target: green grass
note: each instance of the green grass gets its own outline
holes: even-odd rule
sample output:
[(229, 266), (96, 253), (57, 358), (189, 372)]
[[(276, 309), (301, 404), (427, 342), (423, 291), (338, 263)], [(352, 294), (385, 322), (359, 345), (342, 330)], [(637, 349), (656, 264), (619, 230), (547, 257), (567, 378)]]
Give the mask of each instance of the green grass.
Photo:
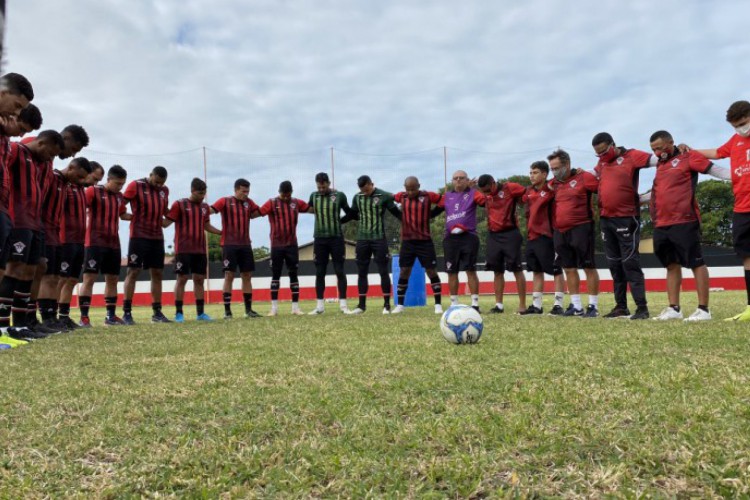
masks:
[[(146, 322), (150, 311), (137, 310), (141, 325), (60, 335), (0, 354), (5, 381), (0, 392), (0, 498), (164, 496), (227, 497), (474, 497), (535, 494), (543, 496), (746, 496), (750, 494), (750, 359), (749, 325), (715, 321), (703, 324), (639, 322), (486, 315), (483, 340), (475, 346), (452, 346), (443, 340), (430, 307), (391, 317), (380, 316), (379, 300), (371, 300), (371, 310), (362, 317), (342, 317), (331, 304), (323, 317), (292, 317), (284, 303), (281, 317), (202, 324), (153, 325)], [(740, 310), (744, 293), (713, 294), (715, 317), (722, 318)], [(664, 305), (664, 295), (650, 296), (654, 314)], [(693, 293), (684, 296), (686, 313), (695, 309)], [(612, 296), (603, 296), (602, 310), (610, 309)], [(94, 312), (94, 324), (101, 324), (101, 311)], [(219, 306), (208, 310), (219, 317)]]

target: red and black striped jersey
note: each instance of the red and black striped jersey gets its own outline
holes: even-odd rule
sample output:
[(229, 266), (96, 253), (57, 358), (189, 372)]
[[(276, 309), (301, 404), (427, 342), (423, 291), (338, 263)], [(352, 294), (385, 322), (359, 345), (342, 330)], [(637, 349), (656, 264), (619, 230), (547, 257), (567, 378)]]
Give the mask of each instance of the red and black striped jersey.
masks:
[(222, 225), (221, 246), (250, 245), (249, 222), (251, 214), (260, 208), (254, 201), (249, 198), (243, 201), (233, 196), (229, 196), (218, 199), (212, 206), (213, 210), (221, 215)]
[(441, 199), (441, 195), (437, 193), (425, 191), (420, 191), (415, 198), (409, 198), (405, 192), (395, 193), (394, 198), (396, 202), (401, 204), (402, 215), (401, 226), (401, 240), (431, 240), (430, 223), (430, 213), (433, 207), (437, 205)]
[(14, 228), (21, 229), (28, 229), (38, 231), (42, 229), (40, 212), (42, 195), (39, 179), (39, 170), (33, 159), (30, 151), (25, 145), (17, 143), (11, 143), (8, 164), (8, 170), (12, 192), (11, 215), (14, 222)]
[(63, 200), (63, 210), (62, 223), (60, 229), (60, 239), (62, 244), (84, 244), (86, 233), (86, 203), (84, 187), (76, 184), (67, 183), (65, 189), (65, 196)]
[(63, 202), (66, 195), (66, 189), (67, 181), (59, 170), (54, 170), (47, 180), (45, 195), (42, 201), (42, 215), (43, 229), (45, 233), (45, 244), (49, 245), (56, 246), (61, 244), (59, 235), (63, 213)]
[(85, 197), (88, 210), (85, 246), (90, 247), (102, 247), (116, 249), (120, 249), (119, 230), (120, 216), (126, 212), (126, 207), (122, 192), (114, 193), (100, 185), (85, 188)]
[(162, 220), (168, 209), (168, 202), (169, 190), (166, 186), (156, 187), (149, 184), (147, 177), (130, 182), (123, 195), (126, 202), (130, 203), (132, 216), (130, 227), (130, 238), (140, 238), (158, 240), (163, 240)]
[(0, 212), (10, 216), (11, 208), (10, 209), (11, 199), (11, 189), (8, 171), (8, 167), (7, 163), (9, 154), (10, 144), (10, 138), (4, 134), (0, 134)]
[(206, 254), (206, 243), (205, 228), (210, 219), (210, 207), (205, 203), (196, 203), (186, 198), (174, 202), (165, 217), (175, 222), (175, 254)]
[(297, 246), (298, 244), (296, 233), (297, 224), (298, 224), (299, 211), (306, 212), (309, 206), (306, 202), (296, 198), (292, 198), (288, 201), (284, 201), (277, 197), (268, 200), (260, 209), (261, 215), (268, 216), (271, 229), (270, 235), (272, 247)]

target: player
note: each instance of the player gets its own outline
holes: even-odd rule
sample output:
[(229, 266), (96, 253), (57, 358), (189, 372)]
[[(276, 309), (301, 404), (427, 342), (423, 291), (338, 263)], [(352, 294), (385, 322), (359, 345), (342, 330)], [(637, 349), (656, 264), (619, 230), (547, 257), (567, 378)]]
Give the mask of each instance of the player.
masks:
[(211, 208), (212, 212), (221, 214), (222, 226), (221, 241), (224, 271), (223, 300), (225, 310), (223, 319), (232, 319), (231, 305), (234, 274), (238, 269), (240, 273), (246, 318), (260, 318), (259, 314), (252, 309), (252, 273), (255, 269), (254, 256), (252, 250), (249, 229), (249, 219), (260, 216), (259, 206), (249, 197), (250, 182), (245, 179), (241, 178), (235, 181), (234, 188), (234, 195), (221, 198), (214, 203)]
[(489, 312), (493, 314), (504, 313), (503, 299), (505, 283), (504, 274), (506, 270), (514, 275), (517, 285), (519, 300), (519, 314), (524, 314), (526, 310), (526, 280), (522, 269), (521, 258), (522, 237), (518, 228), (516, 210), (526, 191), (524, 187), (519, 184), (511, 182), (499, 183), (489, 174), (483, 174), (478, 178), (477, 183), (476, 203), (486, 209), (488, 221), (488, 228), (486, 269), (494, 271), (494, 291), (496, 304)]
[(476, 271), (476, 264), (479, 247), (479, 238), (476, 232), (476, 190), (471, 186), (471, 182), (466, 171), (458, 170), (452, 176), (453, 189), (445, 193), (440, 201), (439, 206), (445, 208), (446, 216), (445, 238), (443, 242), (446, 271), (448, 275), (451, 305), (458, 305), (459, 271), (465, 271), (467, 276), (467, 282), (471, 295), (471, 306), (479, 312), (479, 283)]
[(384, 303), (383, 314), (390, 314), (391, 281), (389, 274), (388, 263), (390, 259), (388, 244), (385, 237), (385, 211), (387, 210), (400, 219), (401, 213), (396, 205), (392, 194), (375, 187), (370, 177), (362, 174), (357, 181), (360, 192), (354, 195), (352, 199), (352, 217), (359, 221), (357, 228), (356, 259), (358, 270), (358, 286), (359, 300), (356, 308), (347, 313), (352, 314), (361, 314), (365, 312), (367, 295), (369, 287), (368, 278), (371, 257), (374, 258), (380, 277)]
[[(650, 154), (643, 151), (618, 147), (609, 133), (602, 132), (595, 135), (592, 140), (592, 145), (599, 160), (594, 171), (599, 179), (599, 190), (600, 228), (608, 263), (614, 284), (615, 306), (604, 318), (629, 318), (633, 320), (648, 319), (649, 315), (645, 291), (644, 277), (640, 262), (639, 246), (640, 240), (640, 205), (638, 199), (638, 181), (640, 169), (656, 165), (656, 159)], [(629, 285), (637, 309), (633, 315), (627, 307), (627, 290)]]
[[(563, 150), (558, 149), (547, 157), (554, 179), (548, 185), (555, 193), (555, 213), (553, 238), (556, 252), (560, 257), (561, 263), (566, 275), (571, 301), (563, 316), (580, 316), (591, 318), (599, 316), (598, 307), (599, 275), (594, 262), (594, 228), (591, 199), (597, 191), (599, 183), (594, 175), (583, 170), (571, 168), (569, 154)], [(580, 288), (579, 268), (584, 269), (589, 297), (589, 304), (584, 312), (579, 292)]]
[(204, 310), (204, 284), (208, 262), (205, 231), (220, 235), (221, 231), (210, 224), (210, 207), (204, 202), (207, 187), (205, 182), (198, 178), (194, 178), (191, 183), (191, 197), (178, 200), (173, 203), (163, 222), (164, 228), (175, 222), (175, 271), (177, 278), (174, 291), (176, 311), (175, 322), (184, 323), (183, 302), (185, 286), (191, 274), (193, 279), (197, 321), (211, 321), (212, 319)]
[(17, 117), (22, 110), (34, 99), (34, 92), (31, 84), (26, 77), (17, 73), (8, 73), (0, 77), (0, 117)]
[(431, 237), (430, 224), (430, 219), (433, 208), (438, 206), (442, 196), (437, 193), (420, 190), (420, 184), (416, 176), (408, 176), (404, 182), (404, 191), (395, 194), (394, 198), (396, 202), (401, 204), (401, 246), (399, 254), (399, 263), (400, 269), (397, 287), (398, 305), (393, 309), (392, 314), (401, 314), (404, 310), (404, 303), (413, 264), (417, 258), (430, 280), (435, 303), (434, 309), (436, 314), (442, 314), (443, 310), (441, 302), (442, 294), (441, 280), (436, 270), (437, 262), (435, 247)]
[(345, 254), (345, 244), (341, 227), (341, 211), (345, 213), (344, 221), (353, 218), (353, 214), (344, 193), (331, 189), (330, 179), (326, 173), (320, 171), (315, 178), (317, 190), (311, 194), (308, 204), (313, 208), (315, 216), (314, 237), (314, 258), (316, 269), (316, 279), (315, 283), (317, 303), (316, 308), (308, 314), (315, 315), (324, 313), (325, 309), (324, 295), (325, 291), (325, 278), (329, 257), (333, 262), (334, 271), (337, 277), (338, 287), (339, 305), (341, 312), (346, 313), (348, 309), (346, 298), (347, 292), (347, 278), (344, 272)]
[(529, 176), (532, 185), (527, 187), (522, 200), (525, 206), (525, 210), (527, 226), (527, 240), (525, 256), (528, 271), (533, 273), (533, 301), (523, 314), (543, 314), (544, 273), (554, 276), (555, 291), (553, 306), (549, 315), (560, 315), (564, 314), (563, 304), (565, 283), (562, 271), (555, 252), (553, 239), (554, 193), (547, 184), (549, 165), (546, 161), (537, 161), (531, 164)]
[(131, 209), (130, 238), (128, 252), (128, 270), (124, 285), (124, 314), (122, 320), (127, 325), (135, 325), (132, 315), (132, 301), (138, 276), (143, 268), (150, 271), (152, 304), (152, 323), (167, 323), (172, 322), (163, 313), (161, 304), (164, 261), (164, 242), (162, 222), (168, 207), (169, 190), (165, 183), (167, 179), (167, 169), (162, 166), (155, 166), (148, 177), (132, 181), (127, 187), (123, 195)]
[(312, 208), (302, 200), (292, 197), (293, 191), (292, 183), (287, 180), (280, 183), (277, 197), (269, 199), (260, 209), (260, 215), (268, 216), (271, 228), (271, 266), (272, 270), (271, 291), (271, 309), (267, 316), (278, 316), (278, 297), (280, 286), (280, 279), (284, 264), (286, 264), (289, 277), (292, 300), (292, 315), (304, 315), (299, 307), (299, 281), (298, 274), (299, 252), (296, 231), (299, 213), (312, 213)]
[[(60, 134), (52, 130), (45, 130), (34, 139), (26, 144), (12, 143), (7, 163), (10, 183), (13, 195), (11, 208), (14, 225), (2, 254), (1, 261), (8, 262), (5, 276), (0, 284), (0, 327), (8, 330), (10, 336), (24, 339), (43, 338), (46, 334), (34, 332), (27, 327), (26, 315), (33, 277), (42, 252), (41, 217), (41, 188), (37, 163), (50, 161), (62, 151), (64, 143)], [(13, 315), (14, 329), (8, 329), (11, 311)]]
[(690, 268), (694, 274), (699, 307), (685, 321), (703, 321), (712, 319), (709, 309), (709, 272), (703, 258), (701, 246), (700, 214), (695, 197), (695, 190), (699, 173), (707, 174), (721, 179), (730, 180), (732, 176), (728, 170), (715, 165), (704, 156), (695, 151), (681, 153), (675, 146), (671, 134), (663, 129), (651, 135), (650, 144), (658, 163), (652, 191), (641, 200), (649, 199), (651, 216), (654, 226), (654, 252), (667, 270), (667, 289), (669, 304), (654, 320), (683, 319), (679, 298), (682, 279), (682, 267)]
[(114, 165), (107, 171), (107, 182), (103, 185), (94, 185), (86, 188), (85, 197), (87, 208), (87, 218), (83, 283), (79, 296), (81, 307), (81, 325), (90, 324), (89, 311), (94, 283), (99, 273), (103, 274), (105, 282), (104, 296), (106, 309), (105, 326), (115, 326), (124, 324), (122, 319), (116, 315), (117, 287), (121, 264), (121, 254), (119, 232), (119, 220), (129, 221), (132, 217), (126, 211), (126, 205), (122, 193), (127, 177), (127, 171), (120, 165)]

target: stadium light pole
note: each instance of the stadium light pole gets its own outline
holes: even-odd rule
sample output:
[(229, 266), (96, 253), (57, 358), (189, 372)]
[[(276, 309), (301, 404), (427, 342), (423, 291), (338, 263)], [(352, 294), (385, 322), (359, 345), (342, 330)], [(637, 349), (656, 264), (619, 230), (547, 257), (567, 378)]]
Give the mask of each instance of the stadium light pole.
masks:
[[(204, 299), (206, 304), (210, 304), (210, 262), (207, 257), (206, 271), (205, 290)], [(204, 182), (208, 185), (207, 178), (207, 160), (206, 147), (204, 146), (202, 147), (203, 153)], [(209, 256), (209, 239), (210, 238), (206, 237), (206, 255)]]
[(335, 189), (335, 177), (334, 156), (334, 149), (332, 146), (330, 149), (331, 170), (331, 180), (332, 188)]
[(444, 185), (448, 186), (447, 185), (448, 183), (447, 180), (447, 147), (445, 146), (443, 147), (444, 153)]

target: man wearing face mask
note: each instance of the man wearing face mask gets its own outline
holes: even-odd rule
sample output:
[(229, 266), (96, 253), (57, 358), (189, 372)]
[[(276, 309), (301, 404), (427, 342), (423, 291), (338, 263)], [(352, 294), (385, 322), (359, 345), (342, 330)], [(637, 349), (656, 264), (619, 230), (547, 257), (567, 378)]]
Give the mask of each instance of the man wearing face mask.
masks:
[[(554, 191), (556, 204), (553, 236), (554, 246), (566, 275), (571, 303), (563, 315), (569, 317), (573, 316), (593, 318), (599, 316), (598, 307), (599, 275), (594, 263), (594, 228), (592, 208), (592, 198), (599, 186), (597, 178), (589, 172), (571, 167), (569, 154), (562, 150), (556, 150), (547, 157), (554, 178), (549, 184), (550, 189)], [(589, 297), (589, 304), (584, 312), (580, 295), (580, 278), (578, 272), (579, 267), (584, 269)]]
[[(709, 159), (717, 159), (730, 158), (731, 178), (735, 200), (732, 226), (734, 247), (737, 255), (743, 259), (743, 263), (747, 296), (747, 308), (741, 313), (726, 320), (731, 321), (750, 321), (750, 101), (736, 101), (726, 111), (726, 121), (730, 123), (736, 132), (725, 144), (716, 149), (695, 150)], [(681, 150), (690, 150), (688, 146), (680, 145)]]
[[(647, 319), (649, 314), (645, 292), (644, 276), (640, 263), (639, 247), (640, 237), (640, 207), (638, 197), (638, 181), (640, 169), (656, 165), (656, 159), (646, 152), (618, 147), (609, 133), (603, 132), (595, 135), (592, 141), (593, 149), (599, 160), (595, 168), (595, 173), (599, 179), (599, 190), (600, 228), (608, 263), (614, 284), (615, 307), (604, 317), (613, 318)], [(627, 288), (629, 283), (636, 308), (635, 314), (631, 315), (627, 305)]]
[(695, 151), (681, 153), (675, 146), (671, 133), (662, 130), (654, 133), (650, 139), (651, 147), (658, 160), (657, 168), (652, 190), (649, 194), (641, 196), (641, 201), (649, 200), (651, 217), (654, 225), (654, 252), (661, 262), (667, 269), (667, 289), (669, 304), (654, 320), (683, 319), (683, 314), (680, 308), (679, 297), (682, 280), (682, 267), (690, 268), (694, 273), (699, 308), (684, 321), (702, 321), (712, 319), (708, 308), (709, 294), (709, 278), (708, 269), (703, 259), (701, 247), (700, 215), (695, 197), (695, 192), (698, 174), (707, 174), (722, 179), (729, 180), (731, 176), (728, 170), (715, 165), (702, 155)]

